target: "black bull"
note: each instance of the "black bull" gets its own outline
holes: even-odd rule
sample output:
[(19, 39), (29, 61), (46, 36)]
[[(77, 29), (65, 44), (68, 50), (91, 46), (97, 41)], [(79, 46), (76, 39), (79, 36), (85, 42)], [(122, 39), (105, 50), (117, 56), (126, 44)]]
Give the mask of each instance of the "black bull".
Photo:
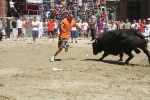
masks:
[(124, 53), (128, 55), (129, 56), (125, 62), (125, 64), (129, 64), (129, 61), (134, 57), (132, 53), (133, 49), (137, 54), (141, 52), (140, 51), (138, 48), (139, 48), (147, 55), (149, 63), (150, 65), (150, 55), (148, 50), (147, 49), (147, 40), (145, 40), (145, 38), (142, 34), (137, 31), (133, 29), (121, 29), (119, 30), (115, 30), (107, 32), (101, 35), (97, 38), (96, 38), (94, 43), (93, 44), (93, 54), (96, 55), (101, 52), (104, 51), (104, 53), (100, 59), (99, 59), (100, 61), (104, 59), (104, 58), (110, 54), (114, 55), (118, 55), (119, 53), (120, 57), (120, 61), (122, 60), (123, 54)]

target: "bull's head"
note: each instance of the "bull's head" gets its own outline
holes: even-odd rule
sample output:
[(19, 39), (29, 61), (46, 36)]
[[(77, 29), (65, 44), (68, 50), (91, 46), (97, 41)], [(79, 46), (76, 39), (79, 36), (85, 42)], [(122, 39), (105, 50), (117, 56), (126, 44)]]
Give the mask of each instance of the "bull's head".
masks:
[(100, 45), (97, 38), (96, 40), (95, 38), (95, 42), (94, 40), (92, 47), (93, 45), (93, 54), (96, 55), (100, 52), (102, 51)]

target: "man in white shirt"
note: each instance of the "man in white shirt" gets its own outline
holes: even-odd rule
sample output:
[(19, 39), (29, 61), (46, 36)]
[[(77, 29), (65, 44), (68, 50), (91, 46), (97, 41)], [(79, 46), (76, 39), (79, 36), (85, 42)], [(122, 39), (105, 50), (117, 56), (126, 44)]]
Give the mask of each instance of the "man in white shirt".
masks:
[(39, 29), (38, 27), (39, 31), (38, 37), (41, 38), (42, 38), (43, 32), (43, 24), (42, 17), (39, 22)]
[[(150, 18), (147, 19), (148, 23), (147, 25), (146, 23), (145, 30), (145, 34), (144, 35), (146, 36), (150, 36)], [(148, 40), (150, 40), (150, 38), (148, 37)]]
[[(82, 24), (83, 29), (86, 33), (87, 32), (88, 24), (86, 20), (84, 20), (84, 22)], [(85, 38), (85, 36), (86, 35), (87, 35), (86, 37), (88, 37), (88, 36), (89, 35), (85, 34), (82, 34), (82, 37)]]
[(24, 41), (24, 38), (22, 30), (23, 22), (22, 23), (23, 18), (20, 16), (21, 17), (17, 20), (17, 24), (18, 34), (17, 40), (20, 41), (19, 38), (22, 37)]
[(34, 44), (36, 44), (36, 38), (38, 37), (39, 31), (38, 32), (39, 22), (37, 21), (37, 17), (35, 16), (33, 21), (32, 22), (32, 27), (33, 27), (32, 31), (33, 43)]
[(17, 12), (17, 11), (14, 6), (14, 4), (17, 2), (12, 2), (12, 0), (10, 0), (9, 5), (10, 5), (10, 9), (12, 17), (13, 17), (13, 13), (14, 11)]

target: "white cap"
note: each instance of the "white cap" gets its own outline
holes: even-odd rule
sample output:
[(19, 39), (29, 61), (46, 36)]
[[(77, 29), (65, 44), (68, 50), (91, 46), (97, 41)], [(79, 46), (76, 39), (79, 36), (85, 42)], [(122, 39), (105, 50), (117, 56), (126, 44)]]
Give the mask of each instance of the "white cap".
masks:
[(150, 18), (146, 19), (149, 20), (150, 20)]

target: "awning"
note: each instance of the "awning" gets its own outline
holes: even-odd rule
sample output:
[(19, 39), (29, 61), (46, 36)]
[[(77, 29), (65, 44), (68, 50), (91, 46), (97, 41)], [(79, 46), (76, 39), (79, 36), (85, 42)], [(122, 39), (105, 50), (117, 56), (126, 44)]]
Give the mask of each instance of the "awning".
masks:
[(42, 0), (27, 0), (28, 3), (42, 3), (44, 1)]

